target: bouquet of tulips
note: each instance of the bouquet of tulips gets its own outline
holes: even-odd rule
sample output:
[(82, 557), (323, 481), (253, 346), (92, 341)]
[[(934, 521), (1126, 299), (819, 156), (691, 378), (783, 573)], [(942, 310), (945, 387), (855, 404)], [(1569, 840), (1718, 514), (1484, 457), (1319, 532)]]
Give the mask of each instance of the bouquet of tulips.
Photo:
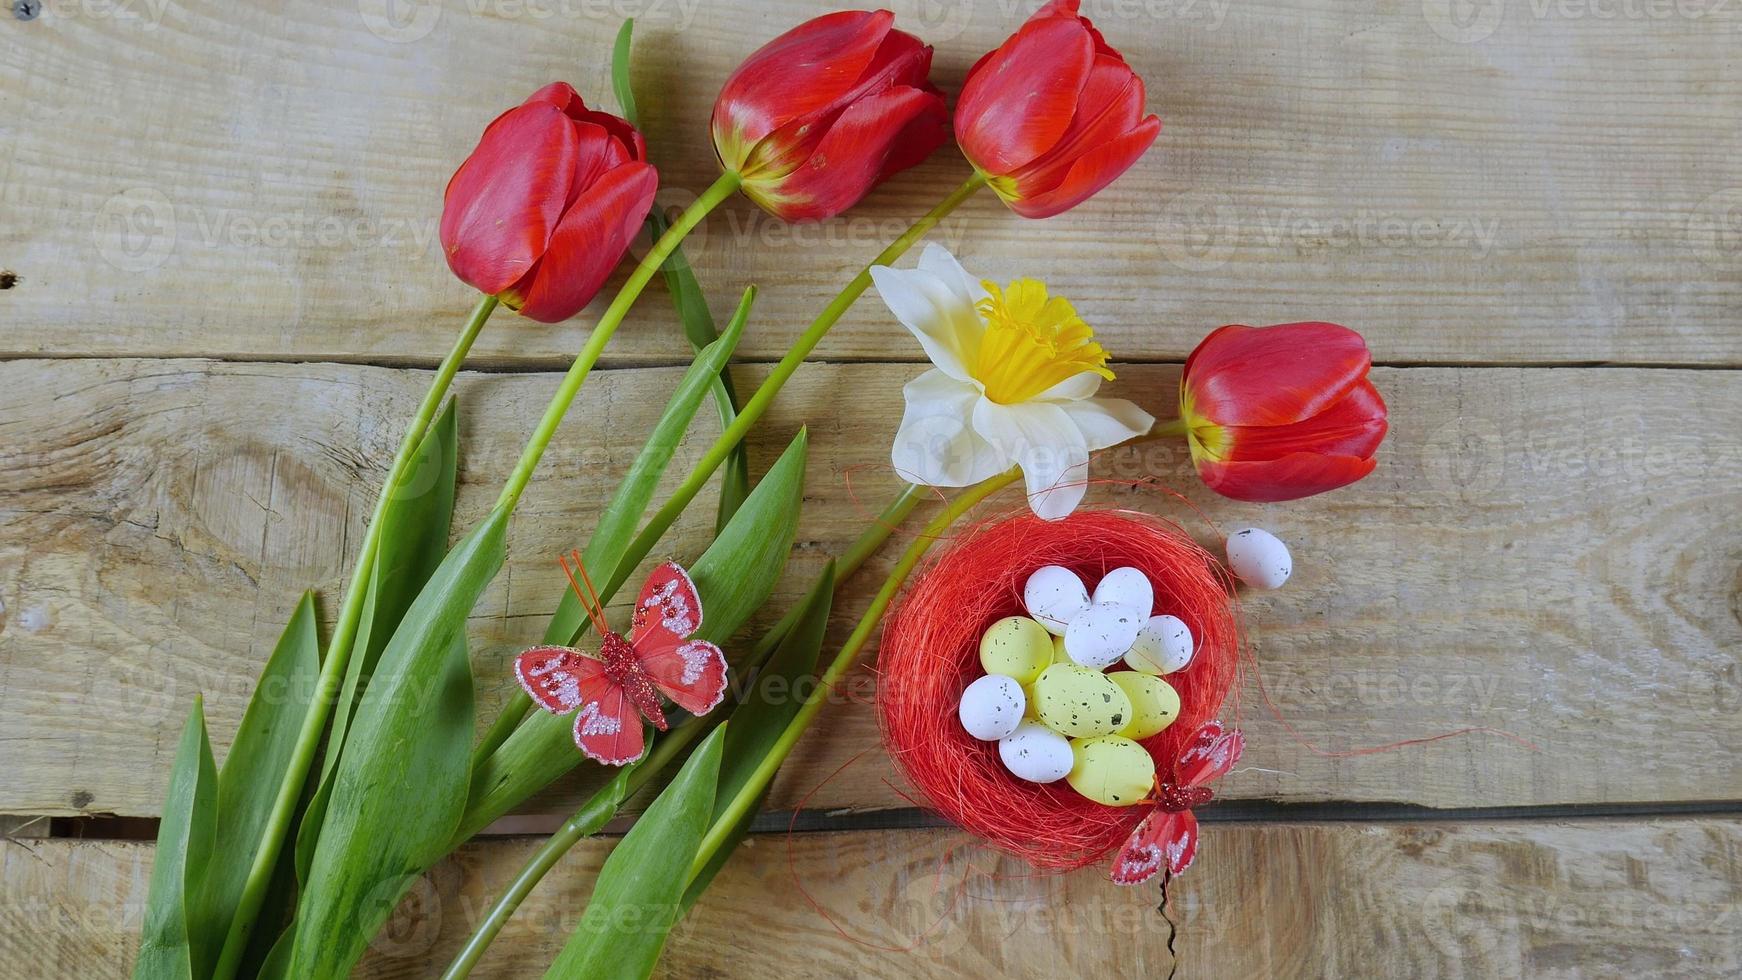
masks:
[[(466, 976), (521, 900), (569, 847), (605, 824), (641, 788), (669, 780), (601, 869), (583, 916), (549, 976), (648, 976), (667, 937), (741, 839), (773, 776), (822, 705), (821, 698), (768, 699), (769, 684), (726, 684), (729, 675), (839, 678), (856, 660), (902, 581), (940, 531), (995, 490), (1021, 478), (1036, 514), (1063, 517), (1082, 499), (1090, 452), (1133, 439), (1184, 436), (1204, 478), (1218, 492), (1246, 500), (1284, 500), (1350, 483), (1369, 472), (1386, 422), (1360, 335), (1327, 323), (1221, 328), (1186, 363), (1177, 421), (1161, 423), (1131, 401), (1095, 397), (1110, 360), (1074, 307), (1035, 279), (983, 283), (935, 244), (906, 270), (893, 265), (944, 217), (986, 187), (1024, 219), (1044, 219), (1084, 203), (1141, 158), (1161, 128), (1145, 110), (1145, 83), (1069, 0), (1054, 0), (974, 65), (951, 111), (929, 76), (933, 50), (882, 11), (834, 12), (799, 25), (752, 54), (723, 84), (710, 124), (722, 175), (673, 220), (650, 211), (658, 185), (628, 86), (629, 24), (617, 38), (614, 79), (621, 115), (590, 108), (568, 84), (552, 83), (493, 121), (447, 185), (439, 237), (452, 272), (482, 294), (437, 372), (393, 459), (338, 609), (322, 624), (306, 595), (267, 663), (222, 767), (215, 766), (199, 702), (192, 705), (168, 787), (135, 976), (169, 978), (345, 976), (412, 882), (462, 842), (584, 761), (614, 768), (614, 777), (548, 841), (492, 909), (445, 975)], [(521, 689), (478, 738), (474, 686), (512, 684), (508, 677), (474, 678), (464, 630), (468, 614), (504, 561), (505, 531), (558, 426), (630, 307), (661, 271), (694, 356), (630, 470), (565, 567), (572, 581), (541, 642), (515, 661)], [(770, 596), (794, 538), (808, 440), (803, 430), (754, 486), (740, 444), (818, 342), (872, 284), (936, 366), (909, 383), (891, 464), (909, 483), (769, 630), (745, 641), (738, 633)], [(719, 331), (680, 244), (711, 210), (739, 192), (778, 219), (809, 222), (842, 214), (890, 175), (919, 163), (950, 139), (951, 123), (968, 175), (846, 283), (748, 397), (735, 390), (725, 368), (751, 317), (754, 287)], [(654, 236), (561, 380), (489, 513), (448, 547), (459, 445), (451, 382), (498, 306), (546, 323), (576, 316), (600, 290), (645, 224)], [(852, 574), (929, 493), (920, 487), (961, 488), (906, 550), (845, 643), (825, 664), (821, 649), (836, 582)], [(625, 623), (613, 627), (604, 610), (718, 472), (715, 534), (704, 552), (655, 567)], [(678, 443), (705, 400), (714, 403), (722, 430), (662, 502), (653, 500)]]

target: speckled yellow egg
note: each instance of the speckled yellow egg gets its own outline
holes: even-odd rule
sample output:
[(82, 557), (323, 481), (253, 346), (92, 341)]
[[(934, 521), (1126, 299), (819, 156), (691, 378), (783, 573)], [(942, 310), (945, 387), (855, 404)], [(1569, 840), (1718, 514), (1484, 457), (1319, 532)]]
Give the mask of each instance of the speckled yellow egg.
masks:
[(1073, 664), (1054, 664), (1043, 671), (1033, 686), (1038, 720), (1058, 733), (1072, 738), (1108, 735), (1122, 728), (1131, 719), (1132, 707), (1123, 690), (1103, 673)]
[[(1064, 635), (1050, 635), (1053, 650), (1051, 663), (1076, 665), (1074, 661), (1070, 658), (1064, 647)], [(1023, 686), (1027, 697), (1024, 720), (1039, 721), (1038, 707), (1038, 699), (1033, 682)]]
[(1051, 635), (1040, 623), (1027, 617), (1013, 616), (997, 620), (983, 634), (980, 644), (980, 662), (986, 673), (1010, 676), (1023, 685), (1030, 685), (1052, 661), (1054, 650)]
[(1095, 802), (1110, 806), (1129, 806), (1141, 802), (1149, 793), (1155, 778), (1154, 761), (1136, 741), (1117, 735), (1107, 735), (1093, 738), (1072, 739), (1073, 766), (1067, 777), (1068, 784), (1079, 793)]
[(1167, 728), (1180, 714), (1180, 699), (1174, 688), (1161, 677), (1135, 671), (1119, 671), (1106, 675), (1125, 692), (1132, 706), (1132, 715), (1115, 734), (1128, 739), (1139, 740), (1151, 737)]

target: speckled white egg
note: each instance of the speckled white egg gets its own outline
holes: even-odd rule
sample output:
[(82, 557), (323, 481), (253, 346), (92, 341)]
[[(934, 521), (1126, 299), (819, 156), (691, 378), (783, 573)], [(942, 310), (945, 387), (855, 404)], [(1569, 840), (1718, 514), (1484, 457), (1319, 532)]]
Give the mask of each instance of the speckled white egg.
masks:
[(1147, 617), (1153, 605), (1153, 587), (1147, 576), (1138, 568), (1126, 566), (1114, 569), (1106, 574), (1097, 585), (1093, 593), (1092, 602), (1098, 605), (1103, 604), (1127, 606), (1137, 609), (1140, 615)]
[(1226, 548), (1229, 568), (1237, 577), (1254, 588), (1269, 590), (1281, 587), (1292, 575), (1292, 558), (1286, 545), (1270, 532), (1257, 528), (1246, 528), (1235, 532), (1228, 537)]
[(1065, 777), (1074, 766), (1074, 755), (1068, 739), (1037, 722), (1025, 721), (1013, 733), (999, 741), (999, 756), (1006, 769), (1019, 779), (1036, 783), (1051, 783)]
[(962, 691), (962, 703), (956, 706), (956, 717), (962, 718), (962, 727), (982, 742), (995, 742), (1008, 735), (1023, 723), (1023, 712), (1028, 709), (1028, 695), (1024, 695), (1022, 686), (1016, 682), (1016, 677), (1006, 677), (1002, 674), (988, 674), (968, 686), (967, 691)]
[(1164, 675), (1182, 670), (1190, 663), (1195, 651), (1194, 639), (1188, 626), (1183, 620), (1171, 615), (1161, 615), (1150, 618), (1140, 630), (1124, 660), (1131, 669), (1149, 674)]
[(1012, 734), (1021, 723), (1026, 707), (1027, 698), (1021, 685), (1013, 678), (1004, 675), (990, 674), (976, 679), (963, 692), (958, 709), (958, 716), (965, 730), (976, 739), (991, 741), (1002, 739)]
[(1094, 603), (1072, 620), (1065, 633), (1065, 650), (1076, 664), (1100, 670), (1117, 661), (1129, 651), (1147, 617), (1130, 606)]
[(1024, 588), (1024, 603), (1028, 614), (1055, 635), (1063, 635), (1068, 624), (1090, 604), (1089, 594), (1081, 579), (1073, 572), (1061, 566), (1050, 565), (1041, 567), (1029, 576)]

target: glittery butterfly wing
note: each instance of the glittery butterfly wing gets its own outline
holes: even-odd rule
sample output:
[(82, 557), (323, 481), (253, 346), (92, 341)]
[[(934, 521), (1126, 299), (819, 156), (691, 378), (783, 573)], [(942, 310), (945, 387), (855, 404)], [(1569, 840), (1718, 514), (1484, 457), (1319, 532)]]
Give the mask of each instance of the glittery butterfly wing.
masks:
[(618, 766), (625, 765), (640, 758), (645, 746), (642, 718), (630, 701), (623, 687), (607, 678), (601, 670), (594, 679), (582, 682), (583, 705), (575, 717), (573, 733), (576, 745), (588, 757), (605, 765)]
[(1218, 721), (1208, 721), (1198, 730), (1181, 754), (1176, 767), (1177, 784), (1186, 787), (1202, 786), (1229, 772), (1240, 759), (1244, 748), (1244, 735), (1238, 730), (1224, 730)]
[(542, 645), (523, 652), (515, 660), (515, 677), (537, 705), (556, 715), (579, 709), (574, 725), (574, 741), (584, 754), (607, 765), (623, 765), (640, 757), (645, 743), (640, 719), (620, 685), (606, 676), (601, 661), (572, 648)]
[(560, 646), (537, 646), (522, 652), (516, 659), (514, 665), (516, 679), (535, 703), (554, 714), (565, 714), (581, 706), (580, 684), (584, 672), (599, 672), (599, 662), (574, 649)]
[(1111, 877), (1119, 885), (1136, 885), (1147, 881), (1165, 866), (1174, 876), (1183, 873), (1194, 860), (1198, 839), (1198, 822), (1191, 810), (1170, 811), (1157, 808), (1144, 818), (1115, 856)]
[[(1163, 806), (1159, 806), (1140, 823), (1115, 857), (1111, 878), (1118, 884), (1135, 885), (1148, 880), (1165, 865), (1174, 876), (1183, 873), (1194, 859), (1198, 840), (1198, 821), (1190, 807), (1208, 801), (1212, 793), (1204, 786), (1232, 769), (1243, 753), (1244, 737), (1238, 730), (1224, 730), (1218, 721), (1209, 721), (1199, 728), (1181, 754), (1176, 766), (1176, 784), (1162, 787)], [(1178, 809), (1165, 808), (1170, 795)]]
[(702, 603), (694, 585), (684, 569), (674, 562), (666, 562), (655, 569), (644, 586), (637, 602), (628, 638), (641, 668), (659, 690), (681, 708), (693, 715), (705, 714), (720, 703), (726, 688), (726, 665), (722, 651), (712, 642), (690, 639), (702, 623)]

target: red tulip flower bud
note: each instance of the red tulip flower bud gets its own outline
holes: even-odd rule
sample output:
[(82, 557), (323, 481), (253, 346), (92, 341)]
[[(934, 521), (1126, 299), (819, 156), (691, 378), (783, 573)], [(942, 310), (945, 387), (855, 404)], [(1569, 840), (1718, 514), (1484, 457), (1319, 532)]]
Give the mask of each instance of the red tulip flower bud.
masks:
[(1328, 322), (1301, 322), (1258, 328), (1240, 325), (1223, 326), (1204, 339), (1186, 361), (1181, 384), (1180, 408), (1194, 462), (1206, 485), (1222, 495), (1241, 500), (1267, 502), (1301, 498), (1353, 483), (1374, 470), (1374, 454), (1387, 430), (1387, 407), (1368, 378), (1372, 358), (1360, 333)]
[(711, 126), (715, 151), (722, 166), (741, 175), (743, 191), (762, 208), (785, 220), (820, 220), (845, 212), (888, 176), (921, 162), (946, 139), (948, 118), (942, 93), (927, 80), (933, 50), (911, 34), (892, 29), (892, 12), (842, 11), (814, 18), (777, 37), (750, 56), (727, 80), (714, 107)]
[(439, 234), (450, 268), (460, 279), (535, 320), (554, 323), (574, 315), (592, 299), (621, 258), (649, 211), (658, 185), (657, 171), (647, 163), (644, 138), (623, 118), (587, 108), (573, 88), (559, 81), (537, 91), (525, 103), (496, 118), (447, 185)]
[(1089, 198), (1126, 171), (1155, 141), (1162, 125), (1155, 115), (1144, 116), (1145, 84), (1086, 18), (1078, 16), (1078, 0), (1054, 0), (1043, 7), (998, 48), (981, 58), (970, 70), (954, 114), (958, 142), (967, 158), (1012, 210), (1028, 218), (1043, 218), (1061, 213)]

